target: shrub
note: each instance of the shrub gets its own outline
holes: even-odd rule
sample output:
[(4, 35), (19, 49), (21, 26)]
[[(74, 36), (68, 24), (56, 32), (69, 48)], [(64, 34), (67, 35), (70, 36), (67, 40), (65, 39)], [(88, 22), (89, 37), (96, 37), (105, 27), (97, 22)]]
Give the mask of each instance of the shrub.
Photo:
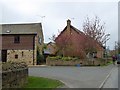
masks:
[(72, 60), (72, 57), (62, 57), (62, 61), (63, 60), (67, 61)]
[(49, 59), (56, 60), (56, 57), (48, 57)]
[(75, 60), (79, 59), (76, 57), (75, 58), (71, 57), (65, 57), (57, 56), (55, 57), (48, 57), (49, 59), (54, 60), (59, 60), (60, 59), (64, 61)]
[(61, 59), (63, 57), (61, 56), (56, 56), (57, 59)]
[(37, 49), (37, 64), (41, 64), (39, 63), (44, 62), (44, 56), (41, 54), (40, 53), (39, 49)]

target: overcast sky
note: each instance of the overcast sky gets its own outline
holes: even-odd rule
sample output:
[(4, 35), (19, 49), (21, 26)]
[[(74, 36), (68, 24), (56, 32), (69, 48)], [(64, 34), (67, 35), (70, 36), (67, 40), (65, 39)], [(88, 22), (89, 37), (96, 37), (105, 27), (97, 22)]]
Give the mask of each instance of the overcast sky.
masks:
[(109, 46), (111, 50), (112, 49), (114, 48), (115, 42), (116, 41), (118, 40), (118, 4), (117, 0), (102, 0), (104, 1), (98, 0), (92, 0), (88, 2), (88, 0), (83, 0), (85, 1), (79, 0), (74, 0), (74, 3), (73, 0), (59, 0), (61, 1), (56, 0), (52, 0), (48, 2), (47, 0), (41, 1), (43, 0), (0, 0), (0, 23), (22, 23), (41, 22), (42, 24), (44, 36), (44, 40), (45, 42), (49, 42), (50, 41), (49, 38), (54, 34), (58, 35), (58, 31), (62, 31), (66, 25), (66, 20), (69, 19), (71, 20), (71, 24), (75, 27), (82, 31), (82, 26), (83, 22), (87, 16), (91, 18), (91, 19), (97, 16), (101, 19), (101, 23), (105, 22), (106, 23), (105, 25), (106, 33), (107, 33), (111, 34), (110, 39), (111, 40), (107, 41), (107, 46)]

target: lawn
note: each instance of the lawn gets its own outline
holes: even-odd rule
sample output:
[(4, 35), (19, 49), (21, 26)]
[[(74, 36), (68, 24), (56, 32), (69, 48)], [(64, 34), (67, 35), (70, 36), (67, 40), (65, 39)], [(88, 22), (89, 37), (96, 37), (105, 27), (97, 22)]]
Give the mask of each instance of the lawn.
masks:
[(61, 81), (49, 79), (48, 78), (38, 77), (29, 76), (28, 79), (28, 83), (23, 87), (26, 88), (56, 88), (63, 85), (63, 83), (59, 82)]

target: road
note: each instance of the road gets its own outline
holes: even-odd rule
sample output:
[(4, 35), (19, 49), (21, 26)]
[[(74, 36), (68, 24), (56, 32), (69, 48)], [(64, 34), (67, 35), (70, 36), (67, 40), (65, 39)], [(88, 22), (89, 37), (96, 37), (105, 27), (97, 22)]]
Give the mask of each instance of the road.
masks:
[(65, 85), (70, 88), (98, 88), (104, 80), (111, 70), (113, 66), (111, 64), (110, 66), (96, 67), (73, 67), (65, 66), (67, 67), (59, 66), (54, 67), (56, 66), (49, 67), (51, 66), (43, 67), (33, 67), (29, 68), (29, 74), (30, 76), (34, 76), (45, 77), (59, 80), (63, 82), (64, 82)]
[(109, 77), (105, 83), (103, 87), (104, 88), (118, 88), (118, 85), (120, 89), (120, 82), (118, 76), (120, 77), (120, 66), (118, 69), (118, 66), (115, 66), (112, 70), (112, 71)]
[(111, 73), (111, 74), (104, 85), (103, 88), (118, 88), (118, 67), (114, 67)]

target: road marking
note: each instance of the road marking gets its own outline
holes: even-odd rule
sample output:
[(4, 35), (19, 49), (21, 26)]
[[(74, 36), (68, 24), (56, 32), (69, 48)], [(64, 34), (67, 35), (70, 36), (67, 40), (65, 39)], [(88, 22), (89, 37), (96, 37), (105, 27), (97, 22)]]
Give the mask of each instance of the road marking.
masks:
[(100, 87), (99, 85), (100, 90), (102, 89), (107, 80), (110, 76), (113, 70), (114, 68), (115, 70), (114, 66), (112, 69), (105, 79), (101, 84)]
[(61, 80), (58, 80), (67, 86), (69, 88), (75, 88), (69, 85), (65, 82)]

